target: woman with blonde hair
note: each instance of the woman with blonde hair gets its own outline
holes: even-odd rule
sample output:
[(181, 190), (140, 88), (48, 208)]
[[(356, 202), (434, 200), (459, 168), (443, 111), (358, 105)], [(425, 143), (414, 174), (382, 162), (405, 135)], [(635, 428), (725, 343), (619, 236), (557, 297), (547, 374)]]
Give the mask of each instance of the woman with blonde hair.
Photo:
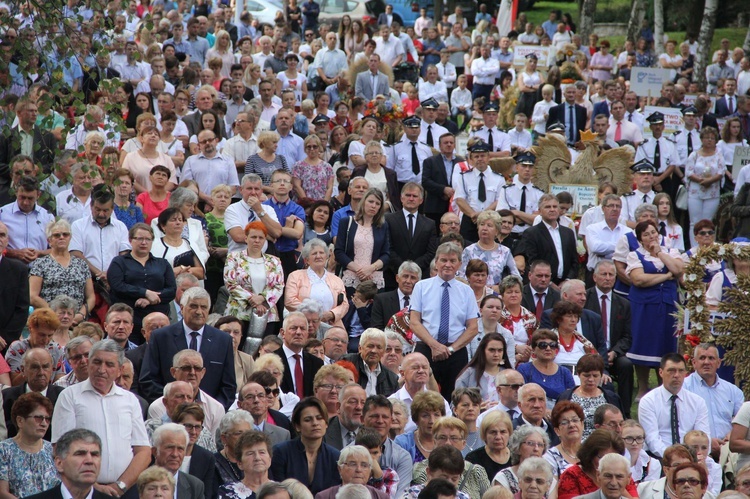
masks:
[(495, 477), (501, 470), (511, 466), (511, 453), (508, 445), (509, 439), (513, 432), (513, 424), (507, 412), (492, 409), (487, 411), (482, 420), (479, 427), (480, 436), (485, 445), (467, 454), (466, 461), (483, 467), (489, 476)]
[(432, 391), (424, 391), (416, 394), (413, 399), (410, 409), (411, 419), (416, 426), (414, 430), (396, 437), (395, 442), (409, 453), (415, 464), (428, 459), (431, 452), (436, 446), (433, 428), (437, 420), (446, 415), (446, 402), (439, 393)]
[(222, 62), (222, 67), (220, 71), (220, 75), (225, 78), (230, 77), (230, 70), (233, 63), (234, 65), (234, 57), (231, 39), (229, 33), (223, 29), (214, 33), (215, 39), (215, 45), (206, 52), (205, 59), (209, 61), (214, 58), (219, 58)]
[(330, 418), (338, 415), (340, 407), (340, 396), (343, 391), (345, 386), (349, 383), (350, 377), (349, 372), (343, 367), (337, 364), (325, 365), (319, 369), (314, 378), (313, 383), (314, 396), (325, 404), (327, 410)]
[(262, 69), (258, 64), (252, 63), (246, 67), (243, 77), (243, 82), (247, 89), (252, 90), (254, 95), (259, 95), (259, 84), (262, 77)]
[[(275, 353), (264, 353), (257, 357), (254, 362), (255, 371), (252, 378), (265, 386), (269, 387), (274, 383), (270, 383), (271, 379), (277, 384), (277, 388), (271, 391), (275, 398), (270, 404), (270, 408), (281, 412), (288, 417), (291, 417), (294, 408), (300, 399), (297, 395), (291, 392), (285, 393), (280, 390), (285, 370), (284, 366), (279, 356)], [(261, 378), (267, 374), (273, 378), (268, 377), (269, 383), (255, 377)], [(259, 371), (265, 371), (265, 374), (259, 374)]]
[(285, 157), (276, 153), (280, 139), (279, 133), (273, 131), (265, 131), (260, 133), (257, 140), (258, 152), (248, 158), (245, 167), (245, 175), (252, 173), (259, 175), (262, 180), (264, 193), (271, 194), (271, 190), (270, 183), (273, 172), (280, 169), (289, 171), (290, 168)]
[(157, 466), (151, 466), (145, 470), (138, 476), (137, 485), (139, 497), (145, 499), (154, 499), (168, 497), (172, 497), (176, 486), (176, 482), (173, 474), (164, 468)]

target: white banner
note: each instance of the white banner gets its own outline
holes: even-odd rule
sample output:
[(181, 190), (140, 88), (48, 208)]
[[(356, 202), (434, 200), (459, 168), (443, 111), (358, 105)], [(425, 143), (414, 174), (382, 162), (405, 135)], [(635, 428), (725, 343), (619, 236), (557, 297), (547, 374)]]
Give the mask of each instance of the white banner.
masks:
[(638, 96), (645, 97), (656, 97), (660, 95), (661, 88), (663, 83), (670, 81), (670, 69), (639, 67), (633, 67), (631, 72), (630, 85), (630, 90), (635, 92)]

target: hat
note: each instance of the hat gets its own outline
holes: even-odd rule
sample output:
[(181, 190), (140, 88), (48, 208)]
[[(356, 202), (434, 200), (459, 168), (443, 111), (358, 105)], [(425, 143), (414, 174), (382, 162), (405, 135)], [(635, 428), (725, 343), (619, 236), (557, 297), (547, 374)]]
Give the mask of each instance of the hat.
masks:
[(534, 53), (533, 52), (528, 54), (524, 57), (527, 59), (531, 59), (539, 61), (538, 60), (538, 56)]
[(471, 152), (490, 152), (490, 146), (483, 140), (480, 139), (467, 149)]
[(404, 127), (411, 128), (420, 128), (421, 124), (421, 122), (420, 118), (416, 117), (415, 115), (404, 120), (403, 123)]
[(651, 162), (646, 159), (642, 159), (642, 160), (634, 164), (629, 168), (635, 173), (652, 173), (652, 174), (656, 172), (656, 168)]
[(439, 104), (434, 98), (430, 98), (426, 100), (421, 102), (421, 107), (424, 109), (438, 109), (439, 105)]
[(548, 125), (546, 129), (547, 132), (564, 132), (565, 130), (565, 126), (562, 122), (557, 121)]
[(682, 111), (683, 116), (685, 116), (689, 115), (693, 116), (697, 114), (697, 110), (693, 105), (686, 106)]
[(331, 119), (327, 116), (322, 114), (317, 114), (311, 122), (315, 125), (324, 125), (329, 123)]
[(491, 101), (485, 105), (484, 110), (486, 112), (498, 112), (499, 110), (499, 105), (497, 101)]
[(529, 152), (522, 152), (524, 153), (517, 154), (515, 158), (516, 163), (519, 164), (530, 165), (534, 165), (536, 160), (535, 155)]
[(664, 122), (664, 114), (658, 111), (656, 111), (649, 115), (646, 119), (650, 125), (661, 124), (665, 123)]

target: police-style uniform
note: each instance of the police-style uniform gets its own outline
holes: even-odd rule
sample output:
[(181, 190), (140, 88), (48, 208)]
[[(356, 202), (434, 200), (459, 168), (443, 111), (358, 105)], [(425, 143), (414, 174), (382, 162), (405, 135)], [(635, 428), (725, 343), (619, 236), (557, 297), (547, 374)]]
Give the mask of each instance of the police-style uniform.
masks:
[[(449, 133), (449, 131), (444, 127), (434, 122), (430, 124), (423, 120), (421, 120), (421, 130), (418, 141), (436, 149), (439, 149), (439, 138), (444, 134)], [(431, 109), (438, 110), (439, 104), (434, 98), (430, 98), (420, 103), (420, 106), (424, 109)], [(432, 146), (428, 139), (431, 134), (432, 140)]]
[[(538, 210), (539, 200), (544, 193), (543, 190), (535, 186), (530, 182), (525, 184), (520, 181), (518, 175), (515, 175), (511, 183), (504, 185), (501, 191), (498, 202), (498, 211), (503, 209), (523, 211), (525, 213), (531, 214)], [(516, 164), (535, 164), (536, 159), (534, 155), (528, 152), (516, 156)], [(517, 238), (530, 226), (523, 222), (519, 222), (514, 226), (511, 236)]]
[[(701, 147), (700, 133), (696, 125), (692, 130), (688, 131), (684, 126), (673, 134), (673, 138), (679, 158), (679, 165), (684, 172), (684, 166), (690, 154)], [(691, 115), (693, 116), (698, 112), (694, 106), (688, 106), (682, 110), (683, 116)]]
[[(511, 143), (510, 136), (496, 126), (490, 130), (485, 124), (478, 130), (470, 132), (470, 137), (476, 137), (480, 138), (490, 146), (490, 152), (511, 152)], [(497, 103), (491, 102), (484, 107), (484, 112), (492, 112), (497, 113), (499, 109)]]
[[(657, 139), (653, 137), (645, 140), (640, 144), (636, 152), (635, 159), (636, 163), (645, 158), (652, 163), (656, 171), (654, 175), (660, 175), (665, 172), (669, 166), (679, 166), (679, 158), (675, 145), (671, 138), (663, 135)], [(668, 194), (674, 200), (679, 183), (676, 175), (670, 175), (662, 180), (661, 185), (663, 191)], [(653, 112), (647, 119), (650, 125), (664, 124), (664, 115), (660, 112)]]
[[(396, 172), (398, 183), (404, 183), (412, 181), (422, 184), (422, 164), (424, 160), (433, 156), (431, 148), (426, 144), (419, 140), (413, 146), (411, 142), (404, 133), (401, 141), (395, 144), (392, 151), (392, 165), (388, 165)], [(403, 121), (404, 126), (408, 128), (419, 128), (421, 120), (416, 117), (411, 117)], [(417, 161), (416, 168), (413, 159), (413, 150), (416, 150)]]
[[(499, 192), (506, 181), (503, 176), (494, 172), (488, 167), (482, 172), (475, 168), (468, 170), (461, 168), (455, 168), (452, 177), (452, 185), (454, 189), (454, 200), (464, 199), (476, 213), (486, 210), (498, 200)], [(478, 241), (477, 227), (470, 217), (462, 214), (460, 232), (468, 244)], [(471, 153), (482, 152), (489, 152), (489, 146), (484, 142), (480, 140), (469, 149)], [(481, 186), (482, 182), (484, 186), (483, 196)]]
[[(653, 204), (656, 193), (651, 189), (646, 193), (636, 190), (621, 196), (622, 206), (622, 212), (628, 221), (635, 222), (635, 210), (642, 204)], [(643, 159), (631, 166), (631, 170), (636, 173), (655, 173), (655, 167), (650, 161)]]

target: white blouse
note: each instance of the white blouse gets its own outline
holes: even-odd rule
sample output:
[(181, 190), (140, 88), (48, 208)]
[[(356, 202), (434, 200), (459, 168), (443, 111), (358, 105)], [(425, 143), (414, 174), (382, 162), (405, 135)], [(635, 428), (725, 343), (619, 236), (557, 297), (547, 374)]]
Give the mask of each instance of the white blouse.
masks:
[[(626, 274), (628, 275), (635, 269), (644, 267), (640, 260), (635, 251), (631, 251), (627, 257), (627, 263)], [(664, 262), (657, 257), (654, 257), (644, 250), (644, 258), (648, 261), (654, 264), (657, 270), (662, 270), (665, 266)], [(680, 258), (680, 254), (678, 250), (671, 248), (666, 251), (668, 255), (674, 258)]]

